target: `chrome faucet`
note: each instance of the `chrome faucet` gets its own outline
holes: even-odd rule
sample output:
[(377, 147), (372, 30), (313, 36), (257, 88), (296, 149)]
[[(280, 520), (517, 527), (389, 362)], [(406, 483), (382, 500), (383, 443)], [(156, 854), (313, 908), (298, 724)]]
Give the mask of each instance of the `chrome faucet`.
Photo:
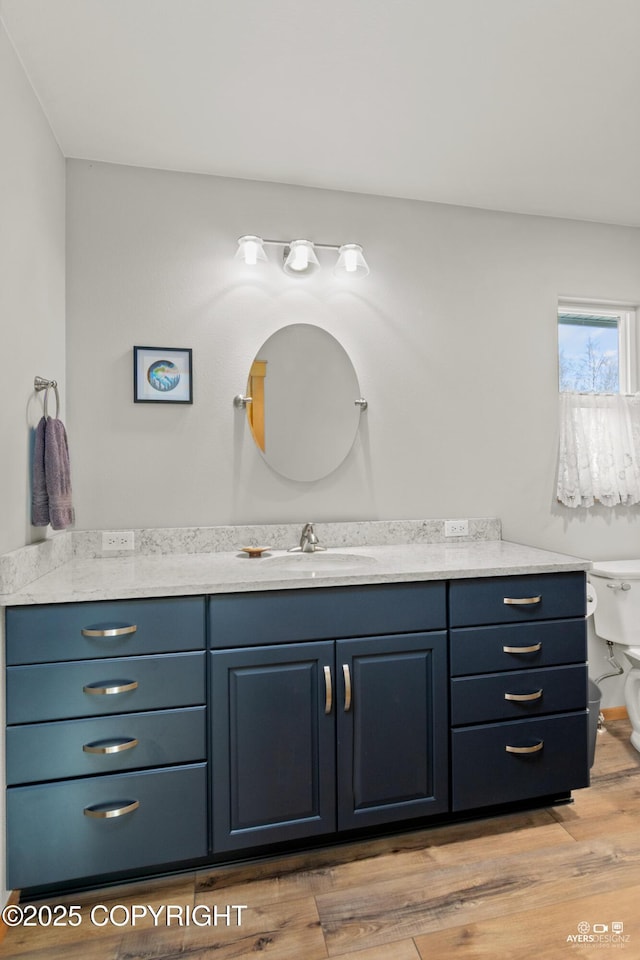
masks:
[(317, 549), (318, 539), (314, 531), (313, 523), (306, 523), (303, 528), (300, 539), (300, 547), (303, 552), (313, 552)]
[(319, 540), (315, 533), (313, 523), (308, 522), (303, 527), (301, 534), (299, 546), (293, 548), (288, 552), (305, 552), (307, 553), (326, 550), (327, 549), (319, 545)]

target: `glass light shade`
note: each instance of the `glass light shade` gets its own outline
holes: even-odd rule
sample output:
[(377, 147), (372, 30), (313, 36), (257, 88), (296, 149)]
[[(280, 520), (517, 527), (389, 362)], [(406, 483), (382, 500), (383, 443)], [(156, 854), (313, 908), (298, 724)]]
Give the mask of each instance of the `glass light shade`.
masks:
[(359, 244), (352, 243), (342, 245), (339, 250), (339, 254), (337, 262), (334, 268), (334, 275), (345, 278), (360, 277), (364, 277), (368, 275), (370, 271), (366, 261), (363, 255), (362, 248)]
[(319, 266), (319, 262), (316, 256), (312, 242), (307, 240), (294, 240), (290, 243), (288, 251), (285, 248), (285, 257), (283, 269), (288, 275), (295, 276), (306, 276), (316, 271)]
[(247, 235), (238, 239), (238, 249), (236, 253), (236, 258), (242, 259), (244, 263), (251, 266), (255, 265), (260, 261), (266, 261), (267, 259), (263, 246), (263, 240), (258, 236)]

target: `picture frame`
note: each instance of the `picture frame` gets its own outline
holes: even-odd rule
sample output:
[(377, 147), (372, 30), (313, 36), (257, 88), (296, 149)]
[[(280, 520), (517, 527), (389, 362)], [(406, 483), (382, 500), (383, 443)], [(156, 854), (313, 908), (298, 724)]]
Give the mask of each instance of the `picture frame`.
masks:
[(172, 348), (135, 345), (133, 352), (134, 403), (193, 403), (192, 348)]

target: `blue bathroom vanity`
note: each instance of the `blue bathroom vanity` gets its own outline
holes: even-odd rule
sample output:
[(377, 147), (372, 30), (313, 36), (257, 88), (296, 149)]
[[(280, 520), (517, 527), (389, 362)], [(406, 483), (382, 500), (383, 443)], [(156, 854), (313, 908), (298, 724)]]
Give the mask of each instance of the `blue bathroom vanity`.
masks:
[(402, 825), (424, 825), (518, 803), (557, 802), (589, 784), (584, 562), (499, 542), (469, 544), (465, 555), (441, 545), (384, 561), (385, 546), (366, 552), (376, 558), (375, 569), (301, 579), (233, 556), (184, 560), (171, 588), (155, 557), (155, 581), (139, 559), (134, 582), (109, 585), (97, 559), (93, 583), (70, 570), (68, 593), (60, 588), (60, 572), (16, 593), (6, 610), (8, 887), (34, 892), (86, 886), (260, 855)]

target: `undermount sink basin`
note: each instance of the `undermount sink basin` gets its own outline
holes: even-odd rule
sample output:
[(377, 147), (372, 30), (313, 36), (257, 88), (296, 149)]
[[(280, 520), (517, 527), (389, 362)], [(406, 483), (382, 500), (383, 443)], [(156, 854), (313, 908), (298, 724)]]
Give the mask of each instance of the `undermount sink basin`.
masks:
[(374, 558), (366, 555), (335, 552), (316, 551), (308, 553), (300, 552), (270, 558), (263, 560), (263, 566), (267, 564), (271, 567), (287, 572), (309, 575), (330, 571), (343, 572), (377, 562)]

